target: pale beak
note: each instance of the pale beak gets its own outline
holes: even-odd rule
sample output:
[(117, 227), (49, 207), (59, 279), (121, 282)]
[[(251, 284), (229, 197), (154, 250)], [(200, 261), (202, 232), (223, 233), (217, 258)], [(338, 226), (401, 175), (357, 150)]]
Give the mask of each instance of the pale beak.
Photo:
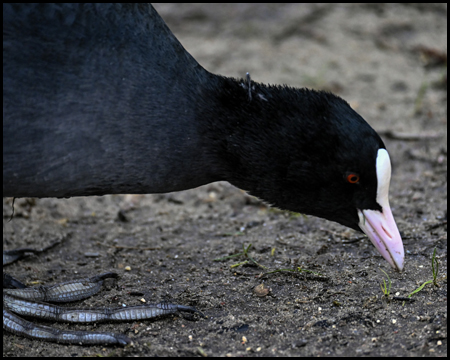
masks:
[(404, 250), (401, 237), (390, 208), (388, 196), (391, 173), (391, 165), (389, 155), (385, 149), (379, 149), (378, 152), (376, 167), (378, 184), (377, 189), (377, 202), (381, 207), (382, 211), (363, 209), (358, 209), (359, 222), (359, 226), (364, 233), (368, 236), (371, 241), (380, 253), (393, 267), (399, 271), (403, 270), (404, 264)]

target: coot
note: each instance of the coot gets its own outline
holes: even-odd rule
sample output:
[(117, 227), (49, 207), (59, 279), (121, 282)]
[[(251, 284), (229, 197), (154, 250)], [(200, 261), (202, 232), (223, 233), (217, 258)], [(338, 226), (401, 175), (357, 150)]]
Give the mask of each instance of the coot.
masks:
[(207, 72), (183, 47), (150, 4), (3, 4), (3, 197), (64, 197), (132, 193), (161, 193), (188, 189), (215, 181), (225, 180), (276, 207), (328, 219), (365, 233), (385, 259), (397, 270), (403, 270), (404, 252), (401, 238), (389, 206), (388, 197), (391, 169), (389, 155), (379, 135), (340, 97), (327, 92), (258, 83), (248, 79), (234, 79)]

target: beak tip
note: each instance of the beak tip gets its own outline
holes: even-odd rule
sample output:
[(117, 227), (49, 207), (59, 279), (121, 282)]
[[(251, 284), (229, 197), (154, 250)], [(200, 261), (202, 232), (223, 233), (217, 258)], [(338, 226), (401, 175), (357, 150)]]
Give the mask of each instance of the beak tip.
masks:
[(403, 247), (402, 247), (401, 251), (399, 251), (396, 258), (394, 262), (394, 267), (398, 272), (402, 272), (404, 268), (404, 264), (405, 260), (404, 254)]
[(394, 265), (395, 270), (401, 273), (402, 272), (404, 267), (404, 263), (403, 262), (400, 264), (395, 264), (395, 267)]
[(404, 253), (404, 249), (401, 237), (389, 207), (382, 212), (371, 210), (367, 210), (359, 211), (360, 221), (359, 226), (362, 230), (369, 238), (379, 252), (389, 263), (394, 269), (400, 272), (403, 270), (405, 258)]

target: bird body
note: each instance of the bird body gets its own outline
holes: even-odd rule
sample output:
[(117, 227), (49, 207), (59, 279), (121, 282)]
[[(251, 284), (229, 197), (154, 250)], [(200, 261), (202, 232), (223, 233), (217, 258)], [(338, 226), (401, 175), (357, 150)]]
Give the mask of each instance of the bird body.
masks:
[(390, 159), (381, 138), (342, 98), (326, 92), (264, 84), (212, 74), (204, 69), (180, 44), (151, 5), (85, 4), (40, 4), (23, 6), (3, 4), (3, 196), (24, 197), (63, 197), (129, 193), (159, 193), (183, 190), (219, 180), (225, 180), (280, 208), (321, 217), (365, 232), (390, 264), (401, 271), (404, 262), (403, 245), (389, 206)]

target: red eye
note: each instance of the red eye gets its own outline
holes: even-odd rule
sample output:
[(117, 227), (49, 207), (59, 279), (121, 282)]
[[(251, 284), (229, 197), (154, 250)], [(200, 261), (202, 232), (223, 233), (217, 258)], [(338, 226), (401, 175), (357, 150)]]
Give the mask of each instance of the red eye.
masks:
[(355, 184), (359, 182), (360, 178), (358, 174), (352, 173), (348, 173), (346, 176), (346, 181), (351, 184)]

